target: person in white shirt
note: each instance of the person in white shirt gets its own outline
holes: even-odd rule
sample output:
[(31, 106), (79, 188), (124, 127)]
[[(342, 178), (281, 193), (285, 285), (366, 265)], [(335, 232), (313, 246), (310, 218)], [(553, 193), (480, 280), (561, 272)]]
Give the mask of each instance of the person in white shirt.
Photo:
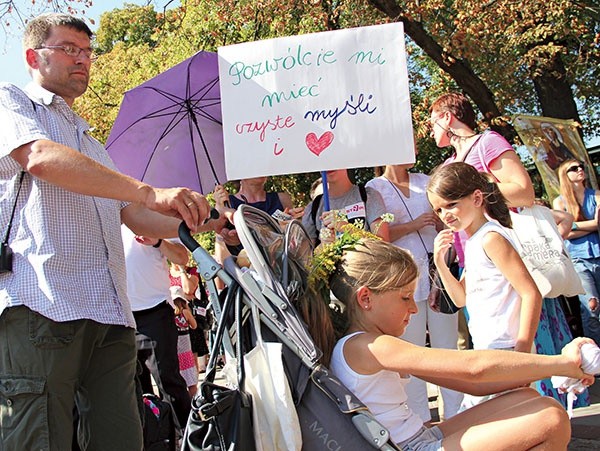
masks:
[[(434, 260), (444, 286), (452, 300), (458, 307), (466, 306), (469, 312), (469, 330), (472, 337), (474, 349), (498, 349), (531, 352), (541, 313), (542, 296), (515, 247), (506, 229), (511, 227), (510, 210), (496, 183), (467, 163), (456, 162), (437, 168), (432, 175), (427, 188), (427, 195), (434, 211), (449, 228), (440, 231), (434, 242)], [(465, 270), (460, 281), (452, 276), (445, 260), (446, 254), (458, 231), (464, 231), (468, 237), (465, 248)], [(484, 400), (465, 396), (463, 407), (468, 407)]]
[(138, 349), (138, 359), (142, 368), (140, 379), (143, 393), (153, 393), (153, 387), (150, 375), (159, 380), (166, 395), (169, 396), (181, 427), (185, 426), (191, 407), (191, 400), (186, 383), (180, 373), (177, 348), (178, 336), (173, 308), (168, 301), (171, 299), (168, 261), (185, 266), (188, 260), (188, 252), (182, 244), (167, 240), (135, 235), (127, 226), (123, 225), (121, 229), (125, 254), (125, 260), (127, 272), (127, 290), (136, 324), (138, 342), (146, 336), (153, 342), (154, 350)]

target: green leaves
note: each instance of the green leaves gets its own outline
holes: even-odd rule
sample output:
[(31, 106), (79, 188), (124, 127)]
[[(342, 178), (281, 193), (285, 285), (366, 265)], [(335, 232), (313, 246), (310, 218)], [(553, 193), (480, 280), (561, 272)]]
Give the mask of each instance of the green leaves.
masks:
[[(575, 110), (562, 107), (563, 115), (582, 114), (581, 121), (588, 134), (598, 134), (600, 126), (600, 17), (597, 5), (590, 1), (558, 0), (544, 3), (537, 0), (422, 0), (418, 2), (403, 0), (182, 0), (181, 7), (169, 10), (164, 14), (149, 7), (128, 6), (103, 14), (97, 36), (97, 45), (101, 57), (92, 70), (91, 90), (75, 104), (83, 116), (96, 127), (96, 136), (105, 141), (118, 110), (124, 92), (202, 50), (216, 51), (219, 46), (254, 40), (402, 20), (409, 35), (407, 43), (413, 121), (419, 152), (415, 170), (427, 173), (447, 157), (452, 149), (438, 149), (429, 137), (428, 116), (432, 99), (449, 90), (462, 90), (469, 95), (485, 117), (484, 128), (496, 117), (520, 113), (535, 115), (550, 110), (548, 103), (565, 96), (540, 97), (539, 84), (545, 84), (548, 92), (566, 91), (567, 96), (578, 101)], [(297, 205), (307, 204), (310, 184), (319, 174), (302, 174), (272, 178), (272, 189), (289, 192)], [(357, 178), (363, 181), (373, 176), (372, 168), (356, 170)], [(445, 72), (440, 65), (453, 68), (454, 72)]]

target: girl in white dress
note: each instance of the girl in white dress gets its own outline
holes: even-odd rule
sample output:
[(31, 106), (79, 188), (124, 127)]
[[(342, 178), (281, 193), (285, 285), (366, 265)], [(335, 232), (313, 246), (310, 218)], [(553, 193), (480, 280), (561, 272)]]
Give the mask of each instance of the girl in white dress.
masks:
[[(498, 349), (531, 352), (541, 312), (542, 296), (520, 257), (506, 228), (511, 228), (510, 213), (507, 204), (495, 183), (468, 163), (456, 162), (439, 168), (432, 174), (427, 190), (428, 197), (434, 211), (449, 229), (440, 231), (434, 242), (434, 260), (444, 286), (452, 300), (458, 307), (466, 306), (469, 313), (469, 330), (472, 337), (474, 349)], [(465, 248), (465, 268), (462, 279), (458, 282), (451, 274), (445, 260), (447, 250), (451, 246), (458, 231), (464, 231), (468, 237)], [(485, 399), (465, 397), (462, 408), (467, 408)]]

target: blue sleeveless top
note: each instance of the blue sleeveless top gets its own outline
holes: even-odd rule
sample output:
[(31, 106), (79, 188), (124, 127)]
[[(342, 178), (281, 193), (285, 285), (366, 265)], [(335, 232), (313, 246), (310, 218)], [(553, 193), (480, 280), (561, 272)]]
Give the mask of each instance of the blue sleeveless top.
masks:
[[(578, 238), (566, 240), (565, 241), (566, 246), (572, 258), (581, 258), (585, 259), (590, 258), (600, 257), (600, 237), (598, 232), (593, 232)], [(590, 188), (585, 188), (582, 209), (582, 213), (586, 219), (593, 219), (595, 215), (597, 206), (595, 196), (595, 191)]]
[(250, 205), (267, 213), (271, 215), (278, 209), (283, 212), (284, 208), (280, 200), (279, 196), (277, 192), (266, 192), (266, 200), (252, 203), (246, 202), (237, 198), (236, 196), (230, 194), (229, 199), (231, 208), (236, 209), (243, 204)]

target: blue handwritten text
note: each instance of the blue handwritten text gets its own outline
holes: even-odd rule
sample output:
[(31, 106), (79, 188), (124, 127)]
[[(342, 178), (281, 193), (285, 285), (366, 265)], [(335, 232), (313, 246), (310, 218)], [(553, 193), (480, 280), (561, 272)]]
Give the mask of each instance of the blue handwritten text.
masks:
[(365, 100), (365, 95), (361, 93), (356, 99), (351, 94), (342, 107), (336, 107), (335, 109), (321, 110), (310, 110), (305, 113), (304, 119), (309, 119), (313, 122), (323, 119), (331, 119), (329, 125), (332, 130), (336, 128), (338, 118), (344, 114), (355, 115), (359, 113), (363, 113), (372, 114), (376, 111), (377, 107), (371, 107), (369, 103), (374, 97), (370, 93)]

